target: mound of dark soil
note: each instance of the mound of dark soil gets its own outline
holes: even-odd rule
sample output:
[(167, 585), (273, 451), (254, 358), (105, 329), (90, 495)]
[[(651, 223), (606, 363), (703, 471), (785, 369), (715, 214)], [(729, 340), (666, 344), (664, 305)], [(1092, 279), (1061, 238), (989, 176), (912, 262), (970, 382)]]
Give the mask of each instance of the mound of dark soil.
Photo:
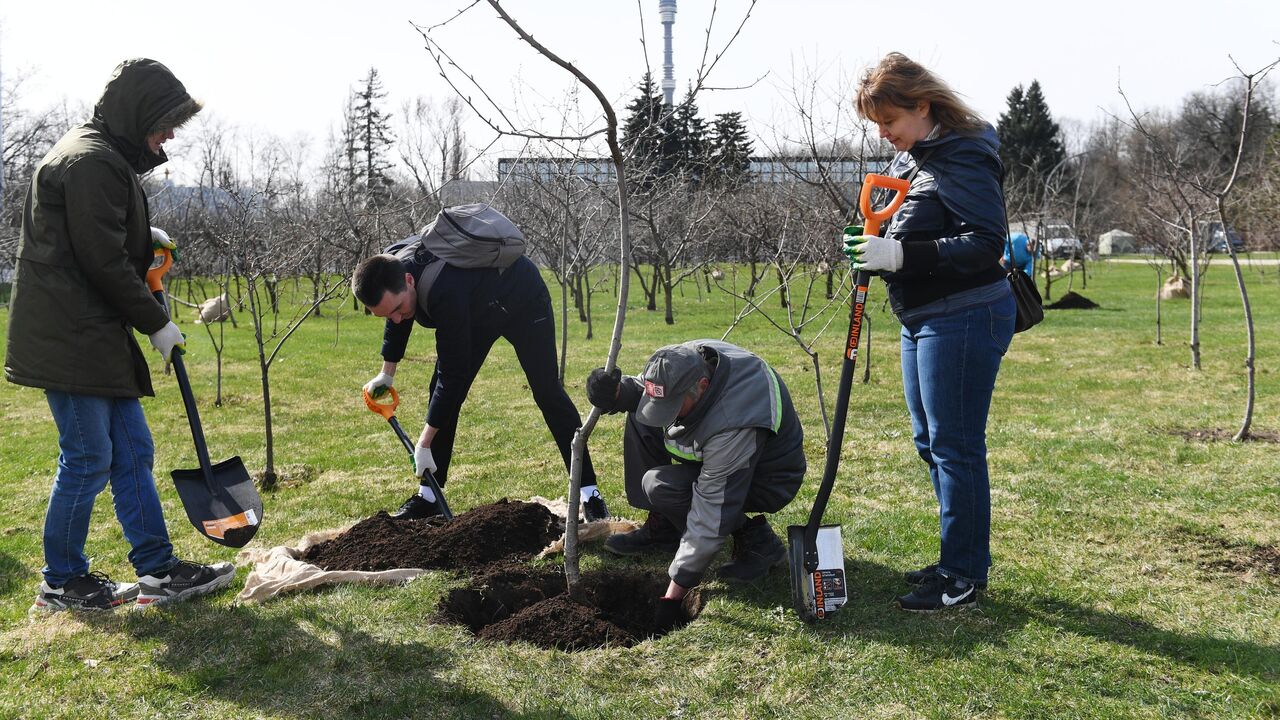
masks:
[(1051, 304), (1044, 306), (1047, 309), (1095, 309), (1100, 307), (1098, 304), (1070, 290), (1057, 301)]
[(505, 500), (482, 506), (457, 516), (451, 521), (435, 518), (424, 520), (407, 520), (395, 519), (382, 512), (357, 524), (338, 537), (311, 547), (304, 555), (304, 560), (327, 570), (379, 571), (398, 568), (451, 569), (479, 569), (499, 561), (526, 561), (563, 533), (559, 519), (542, 505)]
[[(605, 571), (583, 574), (573, 598), (568, 595), (562, 573), (511, 565), (496, 568), (446, 595), (439, 608), (437, 620), (465, 625), (479, 637), (500, 642), (524, 641), (542, 647), (571, 651), (606, 646), (628, 647), (657, 634), (653, 624), (657, 602), (668, 584), (665, 576), (633, 571)], [(697, 617), (703, 607), (701, 597), (696, 588), (687, 595), (683, 606), (686, 623)]]
[[(567, 592), (563, 571), (532, 568), (525, 563), (564, 531), (559, 519), (542, 505), (504, 500), (491, 505), (480, 506), (453, 519), (397, 520), (382, 512), (359, 523), (338, 537), (310, 548), (302, 559), (325, 569), (377, 571), (398, 568), (444, 569), (469, 571), (471, 578), (466, 586), (452, 590), (441, 601), (437, 615), (438, 621), (464, 625), (479, 637), (500, 642), (524, 641), (542, 647), (570, 651), (606, 646), (630, 646), (655, 635), (654, 623), (657, 601), (667, 587), (665, 574), (637, 571), (605, 571), (583, 574), (572, 598)], [(684, 600), (685, 624), (702, 612), (701, 595), (694, 589)]]

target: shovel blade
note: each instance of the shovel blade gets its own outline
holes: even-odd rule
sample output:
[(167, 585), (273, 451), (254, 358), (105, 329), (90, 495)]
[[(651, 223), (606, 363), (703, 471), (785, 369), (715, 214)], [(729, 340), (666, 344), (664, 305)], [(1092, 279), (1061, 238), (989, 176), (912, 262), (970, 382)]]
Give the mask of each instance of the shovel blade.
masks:
[(818, 556), (818, 567), (811, 572), (805, 565), (805, 542), (806, 526), (787, 526), (789, 560), (793, 605), (799, 617), (806, 622), (813, 622), (827, 618), (830, 613), (843, 606), (847, 600), (847, 588), (842, 544), (839, 525), (822, 525), (818, 531), (816, 547)]
[(234, 548), (243, 547), (253, 538), (260, 526), (263, 514), (262, 501), (255, 485), (239, 456), (212, 465), (209, 478), (201, 469), (174, 469), (171, 474), (189, 520), (200, 533), (215, 543)]

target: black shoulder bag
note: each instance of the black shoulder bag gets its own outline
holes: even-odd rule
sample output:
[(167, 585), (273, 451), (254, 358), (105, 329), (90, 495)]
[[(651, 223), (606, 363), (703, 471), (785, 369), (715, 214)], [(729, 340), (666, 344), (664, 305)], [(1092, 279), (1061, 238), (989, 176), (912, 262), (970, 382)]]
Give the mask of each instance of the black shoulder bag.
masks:
[(1022, 332), (1041, 322), (1044, 316), (1042, 298), (1033, 279), (1028, 276), (1015, 264), (1013, 248), (1007, 225), (1006, 215), (1006, 242), (1009, 249), (1009, 266), (1007, 276), (1014, 298), (1016, 307), (1014, 333)]
[(1018, 267), (1014, 259), (1014, 250), (1007, 220), (1007, 206), (1004, 201), (1002, 175), (1002, 206), (1005, 211), (1005, 232), (1009, 261), (1007, 277), (1015, 302), (1015, 316), (1014, 333), (1020, 333), (1040, 323), (1044, 319), (1043, 302), (1034, 280)]

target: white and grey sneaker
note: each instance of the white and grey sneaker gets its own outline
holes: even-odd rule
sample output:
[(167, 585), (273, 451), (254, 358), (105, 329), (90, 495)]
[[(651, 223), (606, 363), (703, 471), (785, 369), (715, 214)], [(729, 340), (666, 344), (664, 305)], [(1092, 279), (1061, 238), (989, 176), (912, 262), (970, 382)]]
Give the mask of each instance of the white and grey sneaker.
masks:
[(63, 610), (76, 610), (109, 611), (138, 598), (139, 590), (137, 583), (119, 583), (112, 581), (105, 573), (93, 572), (72, 579), (60, 587), (55, 588), (42, 580), (37, 596), (31, 610), (36, 611), (53, 612)]
[(231, 563), (223, 562), (206, 565), (180, 560), (163, 576), (140, 576), (138, 585), (137, 607), (141, 608), (159, 604), (182, 601), (195, 596), (211, 593), (226, 587), (235, 579), (235, 569)]

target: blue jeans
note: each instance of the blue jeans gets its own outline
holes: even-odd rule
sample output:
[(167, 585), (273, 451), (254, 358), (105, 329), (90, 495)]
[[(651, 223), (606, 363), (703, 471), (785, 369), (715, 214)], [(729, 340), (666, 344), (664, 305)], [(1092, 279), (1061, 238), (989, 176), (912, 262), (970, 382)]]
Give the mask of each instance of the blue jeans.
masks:
[(919, 455), (927, 464), (939, 506), (941, 541), (939, 565), (940, 574), (973, 583), (986, 581), (991, 560), (989, 546), (991, 519), (986, 443), (986, 426), (998, 368), (1013, 336), (1015, 305), (1011, 294), (989, 304), (964, 309), (903, 324), (901, 335), (901, 358), (905, 399), (912, 419), (914, 441)]
[(175, 562), (152, 472), (154, 447), (139, 399), (90, 396), (50, 390), (45, 393), (59, 432), (59, 460), (44, 526), (45, 581), (55, 588), (89, 571), (89, 561), (84, 552), (94, 500), (110, 481), (116, 516), (131, 547), (129, 558), (138, 575), (164, 574)]

